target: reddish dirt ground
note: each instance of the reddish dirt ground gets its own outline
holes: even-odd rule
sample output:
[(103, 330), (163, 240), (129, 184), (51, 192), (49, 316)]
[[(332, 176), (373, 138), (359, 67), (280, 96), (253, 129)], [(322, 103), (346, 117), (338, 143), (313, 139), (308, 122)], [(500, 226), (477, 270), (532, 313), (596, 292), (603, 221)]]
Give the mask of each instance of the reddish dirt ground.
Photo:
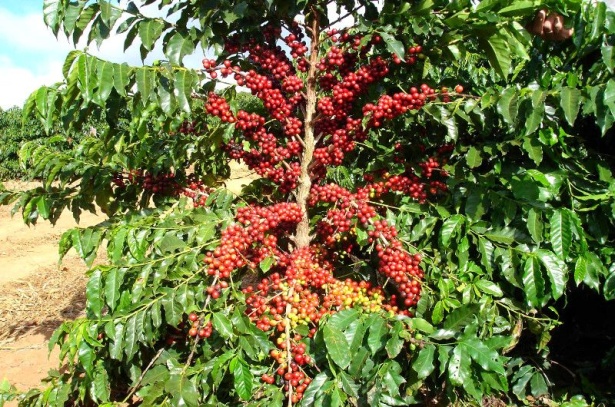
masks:
[[(63, 215), (54, 227), (42, 220), (38, 225), (29, 227), (25, 225), (19, 213), (11, 218), (10, 207), (0, 205), (0, 367), (0, 381), (6, 379), (19, 389), (27, 389), (38, 385), (49, 369), (58, 367), (57, 351), (48, 358), (47, 342), (54, 329), (65, 320), (77, 317), (84, 308), (85, 264), (79, 259), (74, 251), (69, 252), (62, 263), (58, 265), (58, 243), (63, 232), (76, 226), (86, 227), (101, 222), (105, 217), (84, 212), (79, 226), (69, 213)], [(13, 184), (9, 188), (26, 188), (27, 184)], [(67, 282), (73, 287), (66, 291)]]

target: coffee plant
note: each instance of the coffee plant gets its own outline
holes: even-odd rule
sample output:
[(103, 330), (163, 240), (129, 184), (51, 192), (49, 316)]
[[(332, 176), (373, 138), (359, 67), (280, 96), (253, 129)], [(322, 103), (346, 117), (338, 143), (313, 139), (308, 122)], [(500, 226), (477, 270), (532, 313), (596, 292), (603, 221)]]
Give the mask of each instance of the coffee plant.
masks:
[[(551, 360), (549, 344), (563, 301), (571, 291), (584, 287), (611, 301), (615, 296), (614, 231), (615, 210), (611, 128), (615, 118), (615, 15), (602, 3), (586, 5), (571, 1), (446, 1), (200, 0), (119, 2), (45, 0), (44, 19), (54, 34), (101, 44), (114, 32), (125, 36), (124, 47), (138, 46), (143, 59), (160, 48), (166, 59), (140, 67), (103, 60), (78, 49), (69, 54), (63, 68), (64, 82), (37, 90), (25, 103), (25, 115), (35, 114), (48, 131), (57, 122), (68, 132), (79, 132), (90, 117), (104, 117), (106, 131), (84, 138), (74, 150), (50, 155), (47, 145), (25, 144), (19, 155), (44, 183), (34, 191), (0, 193), (0, 202), (12, 203), (29, 224), (41, 218), (54, 222), (67, 207), (77, 219), (82, 211), (102, 211), (109, 219), (96, 226), (67, 231), (60, 241), (60, 256), (73, 249), (91, 266), (101, 249), (106, 251), (106, 261), (88, 272), (86, 317), (61, 324), (50, 340), (50, 347), (59, 346), (62, 369), (50, 372), (44, 388), (20, 393), (6, 382), (0, 389), (1, 399), (17, 399), (21, 405), (145, 405), (397, 406), (463, 402), (542, 403), (564, 396), (556, 386), (560, 365)], [(575, 32), (570, 40), (555, 43), (532, 36), (524, 29), (541, 7), (561, 13)], [(233, 159), (260, 176), (237, 196), (225, 188)], [(591, 397), (606, 401), (613, 393), (595, 389)], [(614, 372), (608, 365), (599, 372), (603, 380)], [(567, 403), (583, 406), (582, 394)]]
[(20, 164), (19, 152), (24, 143), (37, 144), (44, 144), (48, 146), (50, 152), (63, 152), (71, 149), (79, 143), (85, 134), (103, 131), (105, 121), (97, 117), (91, 117), (82, 127), (82, 132), (65, 132), (60, 126), (56, 125), (45, 131), (44, 124), (31, 115), (25, 117), (22, 108), (14, 107), (6, 110), (0, 110), (0, 180), (27, 180), (33, 178), (37, 173)]

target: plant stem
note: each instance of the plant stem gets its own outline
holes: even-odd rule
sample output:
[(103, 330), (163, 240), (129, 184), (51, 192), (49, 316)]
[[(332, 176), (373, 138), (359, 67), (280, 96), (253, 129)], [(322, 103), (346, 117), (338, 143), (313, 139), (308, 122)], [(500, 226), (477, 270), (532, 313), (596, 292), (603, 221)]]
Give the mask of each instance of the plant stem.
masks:
[(297, 227), (296, 234), (294, 239), (296, 248), (307, 247), (310, 243), (309, 219), (307, 209), (307, 202), (311, 187), (311, 180), (309, 172), (310, 164), (312, 163), (315, 146), (314, 127), (314, 120), (316, 113), (316, 105), (317, 101), (316, 88), (317, 84), (316, 77), (316, 69), (319, 59), (318, 51), (320, 43), (320, 27), (318, 21), (318, 16), (315, 10), (313, 10), (310, 49), (309, 68), (306, 85), (306, 103), (304, 123), (304, 127), (303, 152), (301, 157), (300, 166), (301, 171), (297, 188), (295, 195), (297, 203), (301, 209), (303, 214), (302, 218)]

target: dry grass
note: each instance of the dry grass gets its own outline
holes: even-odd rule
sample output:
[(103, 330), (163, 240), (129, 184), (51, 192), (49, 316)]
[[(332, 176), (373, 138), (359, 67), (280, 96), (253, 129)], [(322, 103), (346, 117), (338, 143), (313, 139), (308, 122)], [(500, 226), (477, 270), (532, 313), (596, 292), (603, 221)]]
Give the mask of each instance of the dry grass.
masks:
[(85, 287), (87, 280), (84, 271), (85, 266), (79, 267), (44, 267), (38, 270), (37, 276), (0, 286), (0, 341), (8, 342), (30, 333), (42, 333), (48, 336), (64, 321), (74, 319), (82, 315), (85, 307)]

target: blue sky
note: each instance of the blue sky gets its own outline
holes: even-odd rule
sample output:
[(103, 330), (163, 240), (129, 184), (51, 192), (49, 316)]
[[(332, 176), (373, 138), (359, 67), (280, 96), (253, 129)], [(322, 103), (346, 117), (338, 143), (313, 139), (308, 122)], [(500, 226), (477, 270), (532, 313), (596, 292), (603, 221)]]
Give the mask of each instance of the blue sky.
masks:
[(46, 83), (52, 83), (61, 79), (61, 66), (63, 58), (71, 48), (67, 41), (58, 41), (44, 25), (42, 18), (42, 0), (0, 0), (0, 108), (8, 108), (15, 105), (22, 105), (29, 94), (38, 87)]
[[(5, 109), (15, 106), (21, 106), (32, 92), (42, 85), (49, 85), (62, 80), (61, 70), (65, 57), (74, 48), (63, 36), (57, 39), (44, 24), (42, 10), (43, 0), (0, 0), (0, 108)], [(100, 49), (96, 49), (95, 45), (91, 45), (89, 51), (105, 59), (116, 62), (127, 62), (132, 65), (141, 65), (137, 44), (130, 47), (127, 53), (123, 53), (123, 38), (113, 37), (104, 43)], [(198, 64), (202, 56), (193, 55), (190, 62)], [(158, 59), (162, 56), (158, 51), (151, 55), (151, 59)], [(79, 44), (77, 48), (83, 49), (85, 44)], [(152, 10), (155, 14), (158, 10)]]

